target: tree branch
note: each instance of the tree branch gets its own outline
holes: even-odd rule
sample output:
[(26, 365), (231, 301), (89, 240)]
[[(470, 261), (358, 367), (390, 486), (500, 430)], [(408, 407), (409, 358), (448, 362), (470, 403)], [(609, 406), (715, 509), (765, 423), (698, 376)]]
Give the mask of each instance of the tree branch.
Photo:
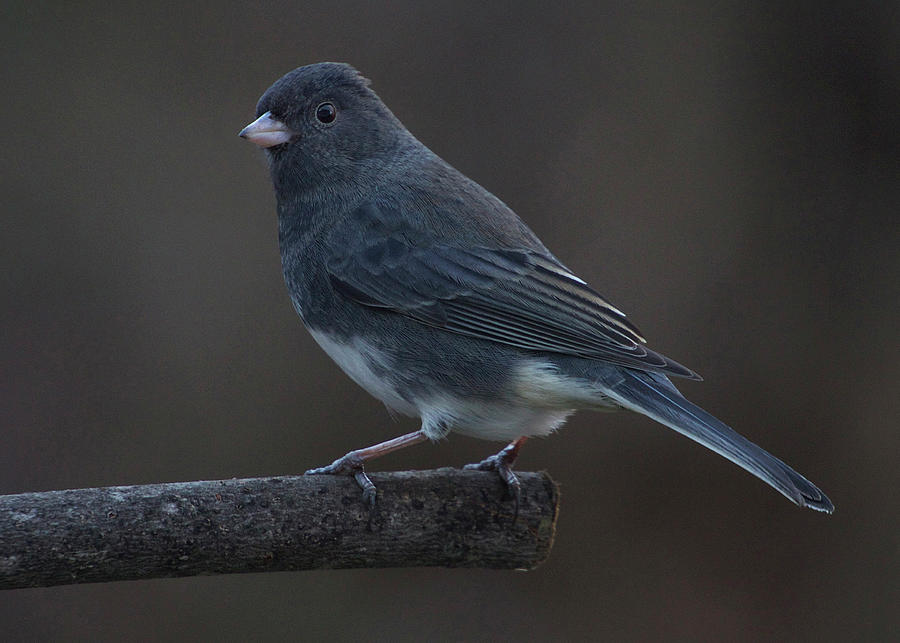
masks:
[(502, 484), (493, 472), (438, 470), (370, 474), (378, 489), (377, 507), (370, 514), (353, 479), (340, 476), (299, 476), (109, 487), (0, 496), (0, 589), (194, 575), (335, 568), (423, 566), (511, 568), (533, 569), (548, 556), (554, 536), (559, 496), (557, 485), (544, 473), (517, 473), (523, 487), (517, 517), (514, 501), (505, 498)]

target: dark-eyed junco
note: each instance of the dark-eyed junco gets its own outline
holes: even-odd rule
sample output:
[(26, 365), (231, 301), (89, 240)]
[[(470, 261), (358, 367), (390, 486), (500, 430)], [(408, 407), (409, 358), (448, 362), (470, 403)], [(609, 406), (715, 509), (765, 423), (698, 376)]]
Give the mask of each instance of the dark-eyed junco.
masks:
[(518, 483), (510, 467), (527, 437), (548, 435), (578, 409), (612, 410), (622, 408), (642, 413), (715, 451), (771, 485), (797, 505), (831, 513), (834, 507), (824, 493), (793, 469), (681, 396), (668, 376), (700, 379), (693, 371), (645, 347), (640, 331), (622, 313), (561, 263), (514, 212), (477, 183), (468, 179), (419, 142), (382, 102), (356, 70), (346, 64), (322, 63), (298, 68), (278, 80), (258, 101), (257, 118), (239, 134), (266, 150), (277, 200), (279, 238), (284, 276), (294, 307), (317, 342), (352, 379), (394, 411), (422, 418), (420, 430), (348, 454), (307, 474), (352, 474), (361, 485), (367, 501), (374, 502), (375, 489), (363, 470), (363, 462), (426, 439), (436, 440), (453, 431), (485, 439), (512, 442), (497, 454), (471, 467), (496, 470), (514, 493)]

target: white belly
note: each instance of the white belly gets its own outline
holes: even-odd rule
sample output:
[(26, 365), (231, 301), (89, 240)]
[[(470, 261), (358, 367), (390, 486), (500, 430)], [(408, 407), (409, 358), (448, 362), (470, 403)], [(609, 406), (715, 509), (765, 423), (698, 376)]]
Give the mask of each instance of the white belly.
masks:
[(442, 392), (407, 401), (388, 380), (378, 375), (375, 369), (389, 371), (393, 367), (380, 351), (358, 338), (346, 344), (336, 342), (323, 333), (311, 330), (313, 338), (350, 378), (390, 408), (404, 415), (421, 417), (423, 429), (431, 439), (443, 438), (451, 431), (487, 440), (510, 441), (522, 436), (544, 436), (558, 429), (577, 408), (607, 409), (619, 407), (588, 384), (560, 375), (554, 366), (536, 359), (523, 361), (511, 380), (511, 388), (503, 397), (495, 400), (465, 397)]
[(414, 416), (420, 415), (417, 408), (405, 400), (385, 379), (378, 376), (369, 364), (384, 364), (385, 369), (390, 368), (378, 351), (362, 340), (356, 339), (347, 344), (339, 344), (324, 334), (316, 331), (310, 331), (315, 340), (331, 358), (349, 377), (373, 396), (380, 400), (390, 408), (405, 415)]

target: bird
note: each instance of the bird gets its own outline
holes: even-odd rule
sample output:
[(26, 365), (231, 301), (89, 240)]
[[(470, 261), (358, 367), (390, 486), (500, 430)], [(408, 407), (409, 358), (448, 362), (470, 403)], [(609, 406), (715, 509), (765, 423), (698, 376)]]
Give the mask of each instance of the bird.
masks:
[(643, 334), (622, 311), (565, 266), (503, 201), (444, 161), (409, 132), (355, 68), (345, 63), (323, 62), (299, 67), (279, 78), (258, 100), (255, 119), (238, 134), (265, 151), (277, 204), (278, 237), (283, 274), (293, 306), (315, 341), (350, 378), (394, 412), (421, 419), (420, 429), (346, 454), (331, 464), (306, 471), (306, 475), (348, 475), (357, 479), (364, 502), (374, 507), (377, 490), (365, 470), (366, 462), (414, 444), (443, 439), (452, 432), (509, 444), (498, 452), (465, 468), (497, 472), (510, 496), (517, 498), (521, 487), (512, 467), (525, 440), (554, 432), (577, 410), (613, 411), (623, 409), (643, 414), (714, 451), (764, 481), (797, 505), (830, 514), (835, 506), (821, 490), (795, 470), (684, 397), (671, 379), (701, 380), (694, 371), (647, 347)]

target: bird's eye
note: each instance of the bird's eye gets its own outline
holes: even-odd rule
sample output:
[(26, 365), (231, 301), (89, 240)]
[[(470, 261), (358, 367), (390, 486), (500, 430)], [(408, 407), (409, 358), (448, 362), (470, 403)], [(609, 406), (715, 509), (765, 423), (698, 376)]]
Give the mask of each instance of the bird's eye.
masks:
[(333, 122), (337, 115), (337, 109), (331, 102), (322, 102), (316, 109), (315, 114), (318, 121), (325, 124), (329, 124)]

